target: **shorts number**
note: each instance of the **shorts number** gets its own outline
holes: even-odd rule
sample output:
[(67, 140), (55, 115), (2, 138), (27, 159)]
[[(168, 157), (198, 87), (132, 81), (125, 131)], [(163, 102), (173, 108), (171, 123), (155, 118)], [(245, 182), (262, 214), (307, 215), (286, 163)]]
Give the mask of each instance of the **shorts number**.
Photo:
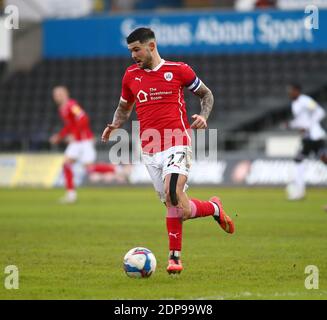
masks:
[(177, 162), (176, 163), (181, 163), (185, 157), (186, 155), (186, 153), (184, 152), (176, 152), (175, 154), (171, 154), (168, 158), (170, 159), (168, 165), (167, 163), (167, 167), (168, 167), (175, 164), (175, 160), (174, 162), (175, 155), (180, 155), (180, 156)]

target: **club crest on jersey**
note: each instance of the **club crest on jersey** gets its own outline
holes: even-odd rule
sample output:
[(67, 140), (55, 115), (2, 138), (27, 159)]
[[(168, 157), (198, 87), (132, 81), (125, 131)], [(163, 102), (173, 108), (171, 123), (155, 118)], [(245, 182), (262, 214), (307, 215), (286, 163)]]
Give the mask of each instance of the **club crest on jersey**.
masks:
[(164, 72), (164, 77), (166, 81), (171, 81), (173, 78), (173, 73), (171, 72), (166, 72), (165, 74)]

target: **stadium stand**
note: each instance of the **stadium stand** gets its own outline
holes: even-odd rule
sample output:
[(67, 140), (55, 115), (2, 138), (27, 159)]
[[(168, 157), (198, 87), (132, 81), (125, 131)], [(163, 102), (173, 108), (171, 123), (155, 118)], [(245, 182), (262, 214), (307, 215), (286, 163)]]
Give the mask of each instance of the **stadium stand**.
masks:
[[(47, 141), (50, 134), (60, 126), (56, 108), (51, 98), (51, 88), (58, 84), (66, 84), (71, 90), (72, 94), (90, 114), (93, 128), (98, 135), (102, 132), (103, 127), (112, 116), (120, 96), (121, 79), (125, 69), (131, 62), (131, 58), (64, 59), (42, 60), (31, 71), (21, 72), (16, 72), (0, 84), (0, 111), (2, 115), (0, 122), (0, 148), (8, 150), (20, 149), (39, 150), (48, 147)], [(167, 60), (185, 61), (194, 67), (199, 76), (212, 90), (215, 96), (215, 109), (210, 120), (210, 126), (219, 128), (226, 131), (247, 130), (254, 131), (264, 124), (265, 128), (275, 125), (281, 117), (285, 117), (289, 111), (289, 103), (285, 89), (286, 84), (294, 80), (303, 83), (305, 91), (311, 94), (318, 94), (320, 89), (326, 85), (327, 59), (327, 52), (309, 52), (305, 53), (233, 54), (175, 57), (163, 57)], [(199, 108), (198, 99), (187, 92), (186, 97), (190, 114), (198, 112)]]
[(0, 80), (1, 80), (5, 72), (6, 63), (1, 61), (0, 62)]

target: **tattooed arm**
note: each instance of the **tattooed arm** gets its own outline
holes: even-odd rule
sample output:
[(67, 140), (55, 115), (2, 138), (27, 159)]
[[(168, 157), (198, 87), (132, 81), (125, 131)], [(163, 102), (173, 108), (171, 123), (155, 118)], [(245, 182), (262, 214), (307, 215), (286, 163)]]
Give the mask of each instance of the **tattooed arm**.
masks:
[(107, 126), (104, 130), (101, 138), (102, 142), (107, 142), (109, 138), (111, 133), (116, 129), (122, 126), (129, 118), (131, 114), (133, 107), (133, 103), (128, 103), (121, 100), (120, 100), (117, 108), (114, 114), (113, 121), (107, 125)]
[(206, 122), (210, 114), (213, 107), (214, 99), (213, 95), (210, 89), (203, 83), (202, 83), (199, 88), (195, 93), (196, 95), (200, 97), (201, 111), (199, 115), (198, 114), (194, 114), (191, 118), (195, 119), (190, 128), (201, 129), (207, 128), (207, 122)]

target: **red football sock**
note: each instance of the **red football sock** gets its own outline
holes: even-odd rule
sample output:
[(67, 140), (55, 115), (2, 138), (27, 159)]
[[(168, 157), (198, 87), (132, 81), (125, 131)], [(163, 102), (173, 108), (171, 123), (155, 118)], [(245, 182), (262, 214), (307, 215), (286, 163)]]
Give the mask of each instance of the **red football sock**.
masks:
[(67, 190), (74, 190), (73, 173), (72, 167), (70, 163), (64, 163), (63, 168), (65, 181), (65, 185)]
[(115, 172), (116, 170), (116, 169), (115, 165), (107, 163), (96, 163), (89, 165), (88, 168), (87, 167), (88, 173), (93, 173), (95, 172), (100, 173), (104, 173)]
[(213, 215), (215, 212), (215, 208), (213, 204), (209, 201), (201, 201), (197, 199), (192, 199), (190, 200), (191, 212), (191, 217), (193, 218), (209, 216)]
[(182, 224), (183, 222), (181, 216), (181, 209), (176, 207), (171, 207), (167, 209), (166, 223), (169, 241), (169, 250), (172, 251), (181, 251), (182, 245)]

